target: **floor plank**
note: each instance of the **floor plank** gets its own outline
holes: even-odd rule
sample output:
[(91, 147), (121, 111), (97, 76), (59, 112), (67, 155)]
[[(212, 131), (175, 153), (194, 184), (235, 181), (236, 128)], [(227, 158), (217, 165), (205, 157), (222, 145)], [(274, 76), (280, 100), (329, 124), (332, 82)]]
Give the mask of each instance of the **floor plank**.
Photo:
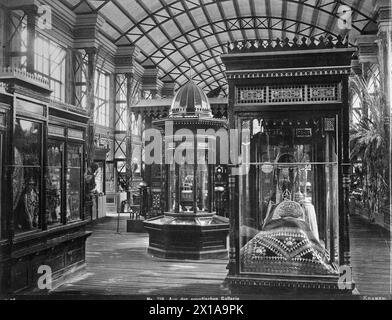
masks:
[(356, 286), (361, 295), (387, 295), (391, 294), (391, 244), (390, 233), (383, 228), (375, 224), (371, 224), (360, 216), (350, 216), (350, 229), (351, 263), (353, 271), (353, 278), (356, 283)]
[[(227, 260), (205, 260), (199, 261), (167, 260), (154, 257), (147, 253), (148, 234), (127, 233), (125, 229), (126, 217), (121, 217), (120, 226), (120, 233), (116, 232), (116, 218), (111, 217), (92, 226), (93, 234), (87, 241), (87, 267), (85, 275), (56, 289), (55, 294), (102, 295), (187, 295), (218, 296), (231, 293), (223, 284), (227, 272), (226, 268)], [(351, 261), (353, 269), (353, 276), (360, 293), (366, 295), (385, 295), (390, 293), (390, 235), (380, 227), (370, 224), (358, 217), (350, 217)]]
[(154, 257), (147, 253), (148, 234), (125, 233), (125, 218), (121, 218), (121, 234), (116, 233), (116, 218), (111, 218), (102, 223), (97, 224), (93, 226), (93, 235), (87, 240), (87, 275), (83, 278), (64, 285), (55, 291), (58, 293), (97, 294), (130, 295), (168, 295), (172, 294), (181, 295), (222, 295), (230, 292), (222, 285), (227, 273), (226, 266), (228, 260), (209, 260), (197, 261), (167, 260)]

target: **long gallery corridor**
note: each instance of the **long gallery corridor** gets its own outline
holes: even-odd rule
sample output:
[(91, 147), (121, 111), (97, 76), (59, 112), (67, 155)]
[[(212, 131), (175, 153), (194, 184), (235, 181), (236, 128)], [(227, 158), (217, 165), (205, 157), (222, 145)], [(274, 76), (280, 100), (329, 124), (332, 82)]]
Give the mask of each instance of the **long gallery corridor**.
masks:
[(392, 118), (392, 0), (4, 0), (0, 0), (0, 299), (87, 299), (174, 300), (254, 300), (258, 300), (314, 299), (392, 300), (391, 252)]

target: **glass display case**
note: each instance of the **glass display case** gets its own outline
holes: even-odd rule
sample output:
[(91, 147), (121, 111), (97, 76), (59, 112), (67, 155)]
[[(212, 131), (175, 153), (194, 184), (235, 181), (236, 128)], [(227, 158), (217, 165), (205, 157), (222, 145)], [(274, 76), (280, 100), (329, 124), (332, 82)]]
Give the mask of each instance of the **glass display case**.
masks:
[(213, 184), (214, 175), (210, 174), (210, 170), (213, 170), (214, 165), (207, 165), (207, 159), (208, 153), (212, 153), (215, 151), (207, 149), (207, 144), (203, 146), (198, 145), (197, 154), (197, 160), (195, 164), (183, 160), (184, 164), (177, 164), (175, 163), (168, 165), (168, 181), (167, 185), (169, 186), (168, 199), (168, 211), (173, 212), (184, 213), (211, 212), (212, 208), (209, 204), (209, 201), (213, 201), (213, 194), (210, 195), (211, 199), (208, 198), (209, 194), (208, 186)]
[(88, 118), (85, 113), (69, 106), (49, 99), (50, 91), (47, 81), (25, 72), (22, 77), (14, 75), (0, 81), (8, 82), (6, 92), (0, 92), (0, 175), (2, 179), (0, 190), (0, 228), (2, 238), (0, 251), (0, 291), (7, 293), (28, 292), (37, 291), (38, 268), (44, 263), (52, 271), (58, 286), (70, 276), (83, 270), (85, 263), (85, 241), (91, 233), (86, 229), (88, 221), (80, 221), (85, 217), (80, 208), (89, 207), (84, 198), (84, 166), (82, 161), (86, 138), (86, 129)]
[(251, 153), (248, 173), (239, 177), (239, 202), (240, 218), (239, 222), (240, 246), (240, 273), (261, 273), (288, 275), (337, 275), (339, 262), (338, 246), (339, 242), (338, 214), (339, 210), (338, 157), (337, 132), (336, 128), (337, 116), (304, 113), (287, 116), (279, 114), (267, 113), (255, 119), (242, 120), (242, 126), (250, 129), (251, 134), (250, 147)]
[[(322, 37), (316, 51), (313, 42), (297, 45), (297, 40), (293, 39), (293, 45), (278, 40), (272, 45), (262, 46), (258, 41), (229, 43), (227, 54), (221, 56), (228, 76), (229, 92), (228, 115), (230, 127), (248, 135), (241, 148), (250, 152), (241, 158), (242, 165), (230, 164), (228, 176), (230, 228), (230, 253), (227, 282), (232, 292), (274, 293), (296, 297), (303, 294), (340, 295), (351, 294), (355, 286), (350, 274), (349, 207), (350, 152), (349, 145), (349, 78), (351, 71), (351, 59), (355, 49), (350, 47), (347, 41), (329, 41), (327, 46)], [(343, 281), (344, 274), (349, 276)]]
[[(3, 208), (4, 204), (3, 199), (3, 183), (0, 183), (0, 239), (4, 237), (4, 230), (3, 219), (4, 221), (3, 212)], [(0, 131), (0, 177), (3, 181), (4, 178), (3, 175), (3, 159), (4, 155), (3, 150), (3, 142), (4, 136), (2, 131)]]
[(62, 194), (63, 172), (63, 164), (64, 142), (60, 141), (52, 140), (48, 140), (47, 145), (47, 154), (48, 158), (46, 180), (46, 207), (47, 225), (53, 225), (58, 224), (62, 222)]
[[(226, 120), (213, 118), (208, 98), (196, 84), (191, 81), (180, 89), (173, 100), (168, 118), (155, 120), (153, 124), (163, 132), (164, 149), (167, 156), (172, 153), (173, 157), (165, 157), (162, 169), (162, 178), (166, 187), (164, 196), (165, 200), (164, 215), (146, 220), (143, 225), (149, 234), (149, 252), (155, 255), (166, 258), (191, 259), (216, 258), (227, 257), (227, 238), (229, 227), (228, 219), (217, 215), (214, 209), (214, 174), (215, 164), (216, 143), (216, 132), (220, 129), (226, 130)], [(166, 129), (171, 126), (173, 131)], [(174, 136), (171, 132), (175, 132)]]
[(82, 178), (82, 144), (70, 143), (67, 146), (67, 163), (66, 186), (66, 221), (73, 221), (81, 219), (81, 200), (82, 188), (81, 184)]
[(41, 201), (40, 197), (41, 191), (41, 170), (42, 166), (41, 157), (42, 135), (42, 123), (20, 118), (17, 118), (15, 123), (14, 138), (14, 168), (12, 180), (13, 184), (13, 201), (14, 223), (15, 232), (18, 233), (37, 229), (41, 227), (40, 205)]

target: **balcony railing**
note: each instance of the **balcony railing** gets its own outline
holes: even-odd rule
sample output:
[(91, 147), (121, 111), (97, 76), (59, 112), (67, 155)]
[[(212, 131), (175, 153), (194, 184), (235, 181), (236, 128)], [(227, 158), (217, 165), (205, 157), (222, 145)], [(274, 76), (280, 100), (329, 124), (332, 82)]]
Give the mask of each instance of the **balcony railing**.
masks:
[[(44, 92), (47, 96), (51, 91), (50, 84), (48, 79), (40, 74), (32, 73), (27, 72), (24, 68), (10, 67), (6, 67), (4, 68), (0, 68), (0, 92), (7, 92), (10, 84), (17, 82), (24, 84), (35, 87), (37, 91)], [(87, 115), (87, 111), (83, 109), (79, 108), (74, 105), (70, 104), (54, 99), (50, 98), (49, 102), (49, 106), (55, 108), (77, 113), (83, 115)]]
[(49, 91), (51, 91), (49, 81), (48, 79), (40, 75), (34, 73), (30, 73), (25, 70), (25, 69), (13, 67), (7, 67), (0, 69), (0, 81), (7, 81), (18, 80), (40, 88)]
[(79, 107), (77, 107), (74, 105), (59, 101), (60, 100), (51, 99), (49, 103), (49, 106), (53, 108), (65, 110), (70, 112), (74, 112), (82, 115), (87, 116), (87, 112), (86, 110)]

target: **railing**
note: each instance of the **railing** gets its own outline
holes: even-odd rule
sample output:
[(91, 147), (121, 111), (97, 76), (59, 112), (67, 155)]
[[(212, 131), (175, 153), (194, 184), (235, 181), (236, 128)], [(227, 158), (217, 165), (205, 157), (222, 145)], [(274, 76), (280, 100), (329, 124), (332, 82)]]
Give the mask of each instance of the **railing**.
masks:
[(66, 103), (55, 99), (50, 99), (49, 106), (59, 109), (62, 109), (71, 112), (73, 112), (87, 116), (87, 112), (86, 110), (71, 104)]
[[(44, 89), (50, 91), (50, 84), (48, 79), (40, 74), (32, 73), (27, 72), (24, 68), (11, 67), (0, 68), (0, 92), (7, 92), (7, 85), (6, 80), (17, 79), (28, 83)], [(50, 99), (49, 104), (52, 107), (78, 113), (83, 115), (87, 115), (87, 111), (83, 109), (79, 108), (74, 105), (70, 104), (54, 99)]]
[(14, 67), (5, 67), (1, 69), (0, 70), (0, 80), (2, 79), (6, 79), (15, 78), (35, 85), (43, 88), (47, 90), (50, 90), (49, 80), (41, 75), (34, 73), (27, 72), (25, 69)]

